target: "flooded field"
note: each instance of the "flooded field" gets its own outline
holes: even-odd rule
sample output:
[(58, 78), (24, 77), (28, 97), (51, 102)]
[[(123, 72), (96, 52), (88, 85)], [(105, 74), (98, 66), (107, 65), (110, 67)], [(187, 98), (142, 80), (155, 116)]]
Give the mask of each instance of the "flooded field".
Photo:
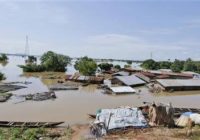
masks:
[[(73, 91), (55, 91), (57, 97), (55, 100), (39, 101), (28, 101), (15, 104), (14, 103), (15, 100), (13, 96), (9, 101), (4, 103), (0, 103), (0, 120), (21, 121), (65, 121), (69, 124), (84, 123), (88, 122), (87, 113), (95, 113), (97, 109), (102, 108), (109, 108), (121, 106), (137, 106), (141, 105), (143, 101), (147, 101), (152, 102), (152, 101), (168, 103), (168, 102), (172, 102), (173, 105), (179, 107), (195, 107), (200, 108), (200, 102), (199, 104), (200, 96), (200, 91), (184, 92), (168, 93), (164, 93), (160, 95), (154, 95), (148, 92), (146, 87), (141, 87), (141, 93), (137, 94), (127, 95), (114, 96), (105, 94), (102, 93), (102, 90), (96, 89), (96, 85), (92, 85), (85, 87), (80, 87), (79, 90)], [(10, 57), (8, 64), (3, 66), (1, 64), (0, 69), (7, 77), (6, 82), (17, 81), (28, 81), (33, 83), (27, 86), (26, 84), (27, 88), (18, 90), (11, 93), (18, 95), (21, 95), (33, 93), (40, 92), (48, 91), (48, 85), (56, 82), (57, 81), (45, 78), (44, 74), (40, 74), (32, 76), (29, 74), (24, 75), (21, 69), (16, 66), (24, 63), (24, 59), (19, 57)], [(69, 73), (73, 73), (73, 67), (68, 67)], [(65, 75), (64, 73), (60, 73), (59, 76)]]

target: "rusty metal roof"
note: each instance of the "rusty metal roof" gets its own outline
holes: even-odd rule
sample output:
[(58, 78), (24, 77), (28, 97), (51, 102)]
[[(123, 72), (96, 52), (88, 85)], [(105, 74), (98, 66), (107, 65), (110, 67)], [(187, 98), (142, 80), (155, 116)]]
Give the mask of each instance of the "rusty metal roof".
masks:
[(200, 80), (198, 79), (186, 79), (188, 80), (182, 79), (157, 79), (159, 80), (155, 80), (164, 87), (194, 87), (192, 86), (196, 87), (200, 87)]

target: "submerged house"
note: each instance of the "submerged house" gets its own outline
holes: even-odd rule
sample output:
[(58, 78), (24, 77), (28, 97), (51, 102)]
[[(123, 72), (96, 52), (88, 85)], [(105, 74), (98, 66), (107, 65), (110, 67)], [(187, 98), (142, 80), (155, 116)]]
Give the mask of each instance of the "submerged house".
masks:
[(136, 76), (134, 75), (130, 75), (128, 76), (116, 76), (111, 80), (112, 84), (124, 85), (133, 87), (137, 86), (141, 86), (147, 83)]
[(71, 76), (69, 75), (67, 75), (65, 79), (67, 81), (72, 81), (84, 83), (99, 84), (103, 84), (104, 78), (105, 77), (91, 76), (84, 76), (76, 74), (75, 74)]
[(105, 90), (106, 93), (113, 94), (124, 94), (135, 93), (136, 92), (135, 89), (132, 88), (128, 86), (119, 86), (117, 87), (110, 87)]
[(117, 72), (111, 75), (114, 76), (126, 76), (130, 75), (130, 73), (125, 71), (121, 71)]
[(200, 79), (159, 79), (155, 81), (165, 90), (168, 91), (172, 90), (176, 91), (187, 90), (200, 90)]

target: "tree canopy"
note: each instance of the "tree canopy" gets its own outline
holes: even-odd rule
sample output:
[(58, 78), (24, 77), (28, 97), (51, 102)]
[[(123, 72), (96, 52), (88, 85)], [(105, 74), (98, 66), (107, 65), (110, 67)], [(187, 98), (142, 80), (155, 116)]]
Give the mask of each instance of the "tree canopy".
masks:
[[(63, 55), (55, 53), (51, 51), (47, 51), (49, 52), (43, 54), (40, 60), (41, 60), (41, 64), (39, 65), (38, 65), (34, 63), (28, 63), (25, 65), (20, 65), (19, 67), (23, 69), (24, 72), (40, 72), (45, 71), (60, 72), (64, 72), (68, 69), (66, 69), (67, 65), (69, 65), (71, 61), (70, 57), (68, 56)], [(30, 58), (34, 60), (36, 58)]]
[(127, 64), (130, 65), (132, 64), (132, 61), (131, 60), (127, 60)]
[(193, 60), (189, 58), (185, 61), (184, 61), (176, 59), (175, 60), (174, 62), (166, 61), (159, 61), (157, 62), (151, 59), (146, 60), (141, 64), (141, 68), (142, 67), (146, 69), (154, 70), (161, 69), (170, 69), (174, 72), (189, 71), (200, 73), (200, 62), (198, 61), (193, 61)]
[(179, 61), (181, 60), (176, 59), (171, 66), (171, 70), (174, 72), (181, 72), (183, 69), (184, 65), (184, 61)]
[(80, 73), (84, 75), (91, 76), (89, 75), (94, 75), (96, 71), (97, 67), (97, 66), (96, 62), (92, 59), (87, 57), (87, 56), (83, 57), (81, 59), (76, 61), (74, 67), (77, 71), (78, 69)]
[(7, 54), (1, 54), (0, 57), (0, 61), (7, 61), (8, 59), (9, 58), (5, 55)]
[(107, 71), (111, 70), (111, 69), (113, 66), (113, 64), (107, 63), (102, 63), (97, 66), (103, 71)]
[(183, 68), (184, 71), (197, 71), (197, 64), (196, 66), (195, 62), (191, 61), (193, 60), (189, 58), (185, 61)]
[(145, 60), (141, 65), (143, 68), (147, 69), (156, 70), (160, 68), (159, 63), (158, 63), (152, 59), (147, 59), (149, 60)]
[(50, 71), (65, 72), (66, 70), (67, 65), (70, 64), (71, 60), (69, 56), (61, 55), (62, 54), (57, 54), (51, 51), (47, 51), (49, 52), (43, 54), (40, 60), (41, 60), (41, 65), (45, 67), (46, 71)]
[(36, 63), (37, 62), (37, 58), (34, 56), (28, 56), (28, 60), (27, 58), (26, 63), (33, 64), (31, 63)]
[(115, 65), (114, 68), (119, 69), (121, 69), (121, 66), (119, 65)]
[(4, 74), (0, 72), (0, 81), (5, 79)]

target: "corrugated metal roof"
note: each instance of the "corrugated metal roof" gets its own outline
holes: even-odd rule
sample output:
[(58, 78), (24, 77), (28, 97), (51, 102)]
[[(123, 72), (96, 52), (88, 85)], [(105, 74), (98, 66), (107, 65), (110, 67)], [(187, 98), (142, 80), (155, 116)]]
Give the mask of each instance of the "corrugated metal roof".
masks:
[(191, 87), (193, 86), (198, 87), (196, 86), (200, 87), (200, 80), (198, 79), (190, 79), (186, 80), (182, 79), (157, 79), (159, 80), (155, 80), (163, 86), (166, 87), (184, 87), (188, 86), (186, 87)]
[(150, 82), (150, 78), (146, 76), (141, 73), (136, 73), (135, 76), (136, 76), (144, 81), (149, 83)]
[(115, 77), (126, 85), (130, 86), (139, 85), (141, 85), (147, 83), (134, 75), (129, 75), (131, 76), (117, 76)]
[(124, 76), (128, 76), (129, 74), (129, 72), (121, 71), (118, 72), (113, 74), (113, 76), (117, 75)]
[(116, 93), (135, 93), (136, 92), (135, 89), (132, 88), (128, 86), (120, 86), (118, 87), (110, 87), (111, 90)]

